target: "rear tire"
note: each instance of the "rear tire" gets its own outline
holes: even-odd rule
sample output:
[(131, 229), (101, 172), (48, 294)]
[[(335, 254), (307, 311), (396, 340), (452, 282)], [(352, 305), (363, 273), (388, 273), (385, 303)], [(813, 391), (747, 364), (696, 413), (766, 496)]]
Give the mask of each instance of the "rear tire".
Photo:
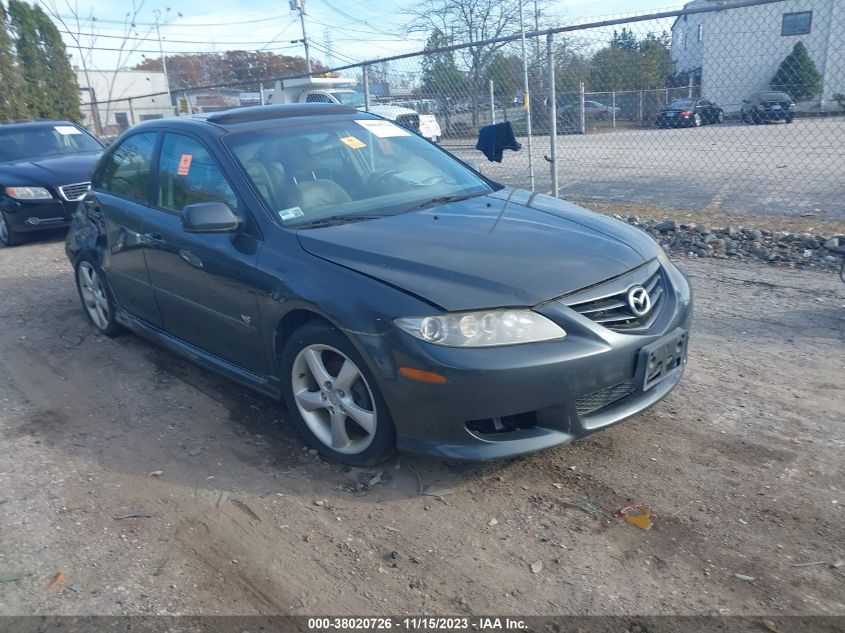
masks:
[(785, 119), (785, 123), (787, 124), (791, 124), (793, 122), (794, 118), (795, 117), (788, 117)]
[(280, 358), (280, 366), (283, 395), (290, 418), (305, 442), (325, 456), (339, 462), (354, 466), (370, 466), (390, 458), (396, 452), (396, 436), (392, 418), (376, 381), (360, 353), (341, 332), (324, 322), (312, 321), (295, 331), (286, 343)]
[(7, 247), (12, 247), (18, 245), (23, 242), (23, 236), (12, 228), (8, 221), (7, 216), (4, 212), (0, 211), (0, 243)]
[(693, 117), (692, 123), (694, 127), (701, 127), (703, 121), (701, 116), (699, 113), (695, 113)]
[(82, 306), (89, 320), (99, 333), (108, 337), (113, 337), (122, 331), (122, 327), (118, 324), (115, 318), (115, 305), (104, 274), (102, 270), (92, 257), (85, 255), (78, 260), (75, 270), (76, 283)]

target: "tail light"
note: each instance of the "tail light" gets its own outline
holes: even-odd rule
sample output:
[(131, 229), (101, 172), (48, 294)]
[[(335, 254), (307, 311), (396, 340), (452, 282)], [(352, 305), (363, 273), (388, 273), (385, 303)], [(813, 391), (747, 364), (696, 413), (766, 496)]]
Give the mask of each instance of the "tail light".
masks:
[(764, 107), (762, 104), (758, 104), (755, 109), (759, 111), (764, 111), (765, 108)]
[(681, 112), (681, 116), (688, 117), (692, 114), (692, 112), (688, 110)]

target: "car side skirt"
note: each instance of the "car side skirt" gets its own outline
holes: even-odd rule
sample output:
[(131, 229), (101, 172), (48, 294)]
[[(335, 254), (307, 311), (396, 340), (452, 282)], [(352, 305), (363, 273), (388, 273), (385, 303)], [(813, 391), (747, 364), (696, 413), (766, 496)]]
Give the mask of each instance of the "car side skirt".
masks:
[(279, 380), (274, 377), (257, 374), (210, 354), (128, 314), (125, 310), (118, 308), (115, 315), (118, 322), (129, 330), (169, 351), (173, 352), (201, 367), (212, 371), (273, 399), (280, 400), (282, 396)]

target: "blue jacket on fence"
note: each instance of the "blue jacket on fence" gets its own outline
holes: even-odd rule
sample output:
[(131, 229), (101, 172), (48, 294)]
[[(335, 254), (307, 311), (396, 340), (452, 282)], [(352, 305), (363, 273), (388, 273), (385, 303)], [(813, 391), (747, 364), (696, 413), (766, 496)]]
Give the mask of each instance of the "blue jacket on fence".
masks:
[(521, 144), (516, 141), (510, 120), (501, 123), (485, 126), (480, 128), (478, 141), (476, 145), (476, 149), (482, 151), (489, 161), (502, 162), (503, 150), (507, 149), (517, 151), (521, 149)]

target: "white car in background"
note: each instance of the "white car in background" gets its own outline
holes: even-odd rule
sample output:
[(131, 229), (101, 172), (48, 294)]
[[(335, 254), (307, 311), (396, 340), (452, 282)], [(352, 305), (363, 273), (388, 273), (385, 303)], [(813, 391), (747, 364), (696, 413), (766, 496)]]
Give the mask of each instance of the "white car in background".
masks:
[(348, 79), (334, 77), (307, 77), (303, 78), (277, 81), (276, 86), (265, 94), (265, 103), (269, 105), (287, 103), (333, 103), (345, 105), (386, 118), (434, 142), (438, 141), (443, 133), (434, 114), (421, 114), (410, 108), (387, 104), (371, 104), (367, 108), (364, 95), (350, 87), (354, 84)]

